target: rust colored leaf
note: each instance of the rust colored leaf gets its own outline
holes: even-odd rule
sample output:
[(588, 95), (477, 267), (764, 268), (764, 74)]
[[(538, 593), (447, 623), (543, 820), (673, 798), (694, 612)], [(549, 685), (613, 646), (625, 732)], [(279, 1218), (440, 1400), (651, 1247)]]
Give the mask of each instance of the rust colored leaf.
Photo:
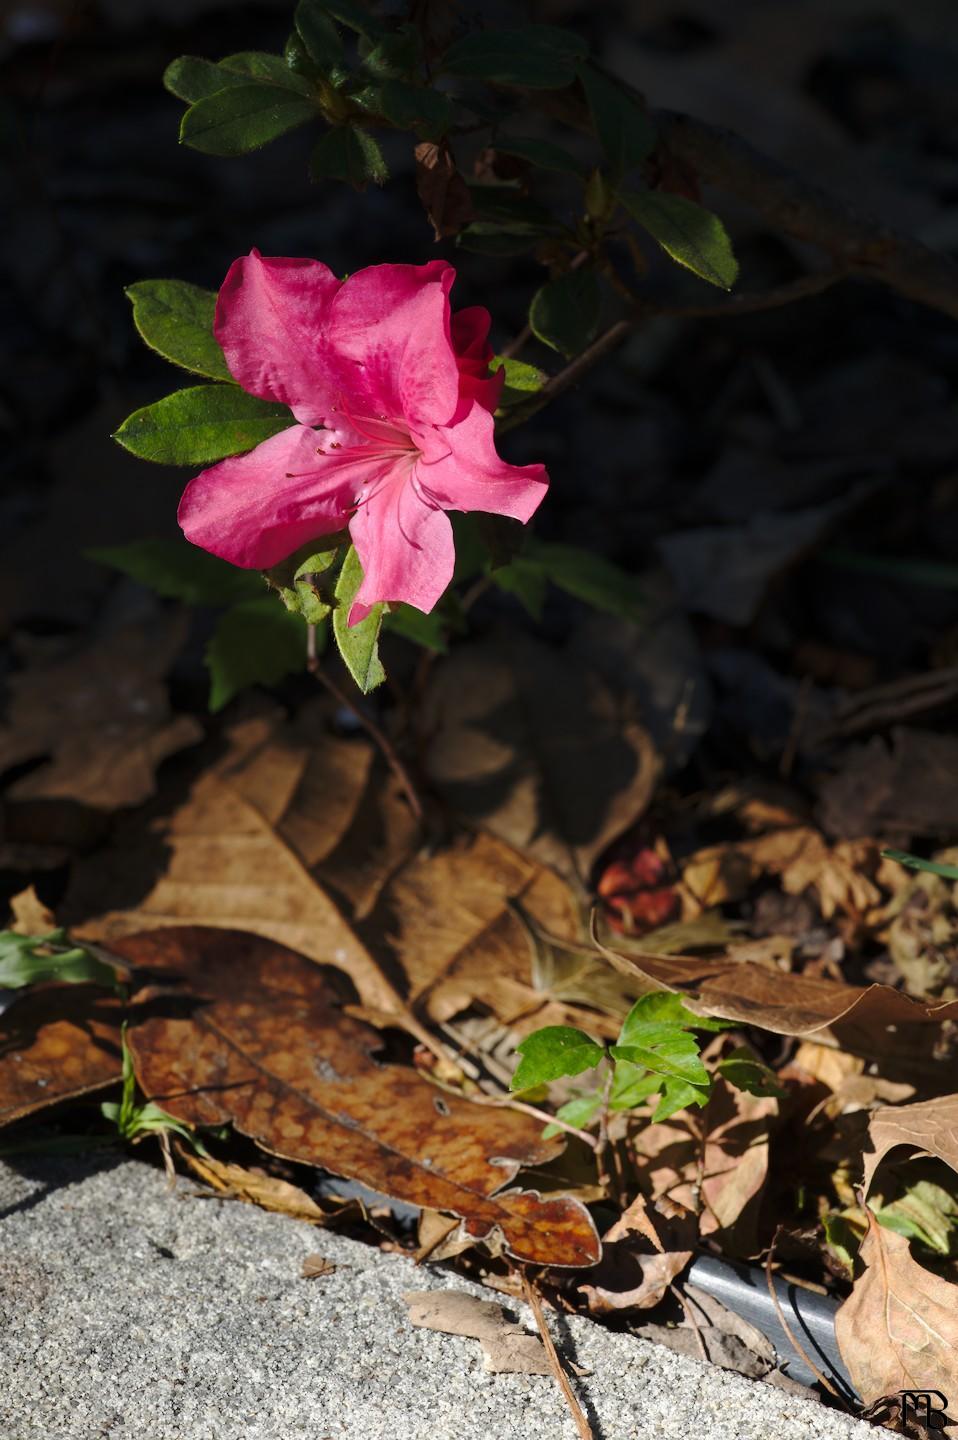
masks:
[(120, 1080), (121, 1070), (119, 1027), (121, 1016), (119, 1001), (98, 987), (82, 985), (42, 986), (21, 995), (0, 1017), (0, 1126), (32, 1114), (54, 1104), (100, 1090)]
[(864, 1153), (863, 1190), (867, 1194), (876, 1170), (884, 1157), (894, 1148), (904, 1146), (924, 1154), (934, 1155), (958, 1172), (958, 1093), (910, 1105), (883, 1107), (874, 1112), (869, 1121), (868, 1136), (871, 1148)]
[(891, 987), (878, 984), (861, 987), (805, 975), (777, 972), (750, 960), (736, 960), (734, 953), (716, 957), (664, 956), (632, 951), (627, 956), (604, 948), (603, 953), (625, 974), (644, 976), (653, 986), (681, 993), (691, 1009), (699, 1013), (758, 1026), (776, 1033), (829, 1039), (846, 1051), (884, 1059), (895, 1058), (917, 1065), (936, 1063), (931, 1057), (932, 1026), (958, 1017), (958, 1001), (935, 1003), (916, 1000)]
[(473, 212), (472, 199), (466, 182), (458, 170), (448, 142), (423, 142), (415, 146), (416, 184), (417, 192), (432, 226), (436, 241), (456, 234), (471, 220)]
[(461, 647), (436, 668), (422, 707), (422, 730), (431, 738), (425, 764), (452, 809), (526, 854), (575, 879), (586, 879), (598, 854), (645, 810), (661, 767), (650, 738), (600, 678), (534, 639), (511, 633), (487, 643)]
[(137, 1076), (145, 1095), (191, 1126), (232, 1124), (268, 1151), (291, 1160), (320, 1166), (414, 1205), (454, 1212), (474, 1240), (500, 1232), (511, 1254), (534, 1263), (583, 1266), (599, 1259), (599, 1243), (590, 1217), (582, 1204), (567, 1198), (541, 1198), (537, 1192), (504, 1190), (522, 1165), (541, 1164), (561, 1153), (562, 1145), (542, 1140), (539, 1122), (516, 1112), (476, 1105), (437, 1089), (412, 1068), (377, 1063), (373, 1056), (380, 1043), (377, 1032), (342, 1012), (347, 986), (300, 954), (256, 936), (197, 927), (152, 931), (116, 941), (113, 949), (128, 961), (157, 971), (165, 986), (180, 986), (183, 994), (128, 1033)]
[(911, 1258), (908, 1239), (879, 1225), (868, 1210), (868, 1230), (858, 1255), (865, 1268), (836, 1315), (835, 1332), (841, 1354), (855, 1385), (865, 1403), (904, 1389), (937, 1389), (951, 1396), (958, 1394), (958, 1287), (925, 1269)]
[(11, 697), (6, 724), (0, 727), (0, 771), (41, 756), (51, 757), (12, 784), (7, 793), (12, 801), (67, 799), (104, 811), (141, 803), (155, 791), (155, 771), (165, 757), (202, 739), (202, 727), (193, 717), (171, 715), (163, 678), (186, 637), (186, 616), (175, 616), (152, 625), (128, 625), (80, 652), (34, 665), (10, 678)]

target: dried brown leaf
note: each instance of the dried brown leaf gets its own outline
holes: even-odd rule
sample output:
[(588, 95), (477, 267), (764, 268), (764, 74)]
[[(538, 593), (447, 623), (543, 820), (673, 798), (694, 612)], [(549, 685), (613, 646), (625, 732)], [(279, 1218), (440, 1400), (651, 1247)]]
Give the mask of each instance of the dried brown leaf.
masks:
[(685, 888), (698, 906), (705, 908), (743, 899), (753, 884), (763, 876), (777, 876), (787, 894), (798, 895), (809, 889), (814, 890), (823, 915), (828, 918), (838, 911), (861, 915), (881, 902), (883, 894), (871, 878), (877, 871), (880, 860), (879, 847), (874, 841), (847, 842), (831, 847), (817, 830), (807, 826), (792, 826), (738, 841), (709, 847), (695, 852), (683, 866), (682, 877)]
[(128, 1032), (137, 1078), (146, 1096), (189, 1125), (233, 1125), (268, 1151), (294, 1161), (322, 1166), (396, 1199), (461, 1215), (465, 1232), (477, 1241), (500, 1231), (511, 1254), (534, 1263), (581, 1265), (597, 1261), (600, 1247), (588, 1210), (574, 1200), (513, 1189), (502, 1192), (521, 1166), (544, 1163), (562, 1151), (562, 1142), (542, 1141), (540, 1123), (525, 1114), (482, 1106), (435, 1089), (416, 1069), (377, 1063), (378, 1033), (345, 1014), (346, 982), (299, 954), (256, 936), (211, 929), (160, 929), (115, 941), (113, 949), (128, 961), (156, 972), (172, 998), (155, 1002), (161, 1009)]
[(409, 1321), (415, 1326), (479, 1340), (483, 1350), (483, 1369), (496, 1373), (551, 1374), (551, 1368), (540, 1339), (506, 1318), (502, 1306), (496, 1302), (481, 1300), (465, 1292), (437, 1290), (406, 1293), (404, 1297), (409, 1308)]
[(9, 903), (13, 918), (12, 928), (15, 933), (26, 935), (38, 935), (47, 933), (56, 927), (56, 922), (53, 912), (41, 902), (33, 884), (28, 887), (12, 896)]
[(327, 1212), (301, 1188), (279, 1178), (232, 1163), (220, 1161), (209, 1155), (203, 1155), (179, 1146), (179, 1156), (195, 1174), (217, 1192), (229, 1198), (236, 1199), (316, 1225), (325, 1225), (336, 1212)]
[(414, 150), (417, 192), (433, 228), (436, 241), (455, 235), (473, 218), (473, 204), (468, 185), (458, 170), (449, 143), (444, 141), (440, 143), (426, 142), (418, 144)]
[(23, 994), (0, 1015), (0, 1126), (65, 1100), (76, 1098), (102, 1089), (120, 1080), (121, 1070), (120, 1033), (121, 1008), (117, 999), (96, 987), (83, 985), (41, 986)]
[(155, 792), (155, 769), (168, 756), (202, 738), (202, 727), (194, 717), (171, 715), (163, 678), (186, 637), (186, 615), (175, 615), (151, 625), (129, 625), (106, 637), (99, 637), (79, 653), (37, 664), (10, 677), (11, 696), (6, 724), (0, 727), (0, 772), (27, 760), (51, 757), (9, 786), (11, 801), (66, 799), (103, 811), (139, 804)]
[(948, 1395), (958, 1394), (958, 1287), (925, 1269), (912, 1259), (907, 1238), (881, 1226), (868, 1210), (868, 1230), (858, 1256), (865, 1268), (836, 1314), (835, 1331), (841, 1355), (858, 1392), (866, 1404), (902, 1389), (937, 1389)]
[(864, 1154), (863, 1190), (867, 1194), (878, 1166), (887, 1154), (896, 1147), (905, 1146), (924, 1155), (935, 1155), (958, 1173), (958, 1093), (910, 1105), (890, 1106), (879, 1109), (871, 1116), (868, 1133), (871, 1149)]
[(690, 1262), (693, 1252), (690, 1247), (696, 1231), (694, 1215), (668, 1225), (649, 1214), (645, 1197), (639, 1194), (603, 1237), (603, 1258), (586, 1283), (578, 1287), (592, 1312), (601, 1315), (652, 1308), (660, 1302), (671, 1284)]
[(301, 1268), (301, 1277), (307, 1279), (313, 1279), (322, 1277), (336, 1272), (338, 1267), (321, 1254), (312, 1253), (304, 1257)]

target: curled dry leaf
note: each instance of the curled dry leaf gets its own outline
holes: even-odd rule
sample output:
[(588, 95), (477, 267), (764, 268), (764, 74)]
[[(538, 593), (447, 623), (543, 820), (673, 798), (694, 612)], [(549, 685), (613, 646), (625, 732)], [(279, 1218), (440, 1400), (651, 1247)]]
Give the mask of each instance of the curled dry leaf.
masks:
[(51, 757), (9, 786), (10, 801), (68, 799), (96, 809), (109, 810), (139, 804), (155, 792), (155, 769), (168, 756), (202, 738), (202, 728), (195, 718), (171, 715), (163, 678), (185, 639), (187, 620), (183, 614), (149, 625), (130, 625), (94, 642), (80, 653), (40, 663), (10, 677), (11, 695), (6, 724), (0, 727), (0, 772), (27, 760)]
[(82, 985), (48, 985), (24, 992), (0, 1016), (0, 1125), (25, 1117), (63, 1100), (76, 1098), (115, 1084), (121, 1077), (120, 1023), (123, 1011), (117, 998), (97, 987)]
[(542, 1164), (560, 1154), (563, 1144), (542, 1140), (540, 1123), (518, 1112), (484, 1107), (439, 1091), (412, 1068), (377, 1063), (378, 1033), (345, 1014), (346, 982), (294, 952), (260, 937), (211, 929), (183, 928), (149, 932), (114, 942), (115, 951), (131, 963), (156, 972), (157, 984), (140, 992), (142, 1000), (154, 995), (153, 1013), (127, 1033), (137, 1077), (145, 1096), (190, 1126), (231, 1124), (269, 1152), (349, 1177), (397, 1200), (461, 1215), (465, 1232), (477, 1241), (499, 1232), (509, 1253), (533, 1263), (575, 1266), (594, 1264), (601, 1250), (589, 1212), (575, 1200), (504, 1188), (523, 1165)]
[(458, 170), (451, 149), (446, 141), (440, 143), (424, 142), (417, 145), (414, 151), (417, 193), (431, 223), (436, 241), (456, 234), (471, 220), (473, 212), (472, 197), (466, 182)]
[[(652, 1308), (662, 1300), (669, 1286), (690, 1262), (693, 1253), (691, 1243), (695, 1235), (695, 1217), (689, 1214), (680, 1221), (664, 1225), (660, 1219), (650, 1214), (644, 1196), (640, 1194), (603, 1236), (603, 1257), (587, 1283), (579, 1287), (593, 1313), (600, 1315)], [(682, 1248), (682, 1239), (689, 1248)]]
[(763, 876), (778, 876), (786, 893), (796, 895), (814, 889), (823, 916), (829, 918), (839, 910), (859, 916), (879, 905), (884, 897), (873, 879), (881, 863), (878, 843), (870, 841), (845, 842), (831, 847), (818, 831), (808, 826), (795, 826), (696, 851), (682, 867), (684, 891), (697, 908), (703, 909), (743, 899), (752, 885)]
[(209, 1155), (202, 1155), (178, 1144), (177, 1149), (178, 1156), (202, 1180), (224, 1197), (255, 1204), (264, 1209), (317, 1225), (325, 1225), (346, 1209), (356, 1211), (359, 1207), (353, 1202), (326, 1211), (300, 1187), (276, 1177), (232, 1163), (220, 1161)]
[(448, 1290), (406, 1292), (404, 1297), (409, 1308), (409, 1319), (412, 1325), (479, 1340), (483, 1351), (483, 1368), (494, 1373), (551, 1374), (551, 1368), (539, 1336), (527, 1333), (520, 1325), (507, 1319), (501, 1305), (497, 1302), (479, 1299), (468, 1293)]
[(12, 929), (15, 933), (25, 935), (38, 935), (47, 934), (56, 927), (56, 920), (53, 912), (41, 902), (33, 884), (28, 887), (12, 896), (9, 903), (13, 919)]
[(510, 633), (491, 642), (456, 649), (434, 673), (422, 705), (421, 728), (428, 740), (425, 767), (453, 811), (571, 878), (586, 879), (598, 854), (645, 810), (661, 768), (651, 740), (601, 679), (532, 638)]
[(624, 973), (642, 976), (655, 988), (666, 988), (681, 994), (690, 1008), (699, 1013), (757, 1026), (779, 1034), (813, 1037), (836, 1044), (844, 1050), (885, 1060), (900, 1059), (918, 1067), (939, 1064), (931, 1055), (931, 1043), (942, 1021), (958, 1019), (958, 1001), (935, 1003), (916, 1000), (891, 987), (878, 984), (861, 987), (805, 975), (785, 974), (749, 960), (737, 961), (735, 952), (719, 957), (663, 956), (632, 950), (627, 954), (604, 948), (603, 953)]
[(868, 1230), (858, 1256), (865, 1268), (836, 1314), (835, 1331), (842, 1358), (857, 1389), (866, 1404), (904, 1389), (937, 1389), (950, 1396), (958, 1395), (958, 1287), (913, 1261), (907, 1238), (879, 1225), (869, 1209)]
[(910, 1105), (890, 1106), (879, 1109), (871, 1116), (868, 1132), (869, 1149), (864, 1154), (863, 1191), (867, 1194), (879, 1164), (891, 1150), (902, 1145), (926, 1155), (935, 1155), (958, 1173), (958, 1093)]

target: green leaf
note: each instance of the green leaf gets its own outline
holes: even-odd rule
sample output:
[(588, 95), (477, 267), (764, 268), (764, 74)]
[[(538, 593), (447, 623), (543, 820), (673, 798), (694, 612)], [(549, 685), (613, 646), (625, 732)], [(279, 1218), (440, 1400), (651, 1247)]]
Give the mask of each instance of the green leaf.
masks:
[(294, 15), (294, 24), (311, 60), (325, 73), (337, 66), (343, 58), (344, 48), (341, 36), (321, 0), (300, 0)]
[(948, 589), (958, 589), (958, 564), (925, 559), (920, 557), (912, 558), (860, 551), (839, 547), (830, 547), (816, 554), (816, 560), (827, 565), (879, 575), (901, 583)]
[(386, 79), (382, 83), (369, 86), (350, 97), (357, 103), (381, 116), (399, 129), (414, 129), (426, 139), (437, 141), (452, 127), (453, 107), (448, 97), (439, 91), (414, 85), (395, 79)]
[(506, 186), (469, 183), (468, 188), (477, 220), (491, 222), (510, 227), (517, 233), (523, 232), (537, 236), (555, 233), (556, 227), (551, 211), (537, 201)]
[(701, 1030), (715, 1032), (731, 1028), (733, 1023), (696, 1015), (685, 1006), (678, 995), (669, 991), (655, 991), (642, 996), (634, 1003), (623, 1023), (618, 1039), (618, 1044), (645, 1043), (644, 1036), (650, 1031), (666, 1025), (678, 1030)]
[(656, 241), (675, 262), (687, 268), (704, 280), (725, 290), (731, 289), (737, 277), (738, 267), (727, 232), (721, 220), (709, 211), (692, 201), (680, 196), (650, 190), (642, 192), (620, 191), (619, 198), (631, 215)]
[(881, 853), (882, 857), (890, 859), (909, 869), (933, 874), (946, 879), (958, 880), (958, 866), (927, 860), (902, 851), (891, 849), (884, 849)]
[(370, 180), (381, 186), (388, 178), (388, 168), (378, 143), (366, 132), (352, 125), (329, 128), (317, 142), (311, 154), (309, 165), (311, 179), (318, 180), (326, 178), (344, 181), (362, 191)]
[(457, 246), (470, 252), (501, 258), (506, 258), (526, 253), (535, 247), (539, 235), (526, 229), (515, 230), (507, 226), (488, 221), (476, 221), (462, 229), (456, 237)]
[(652, 1123), (661, 1123), (677, 1112), (687, 1108), (691, 1105), (704, 1106), (708, 1099), (708, 1090), (698, 1088), (680, 1081), (667, 1080), (662, 1087), (659, 1103), (651, 1117)]
[(728, 1082), (736, 1088), (759, 1097), (773, 1097), (784, 1098), (788, 1092), (769, 1068), (751, 1054), (747, 1048), (741, 1047), (719, 1062), (717, 1069)]
[[(556, 1118), (578, 1129), (585, 1129), (593, 1120), (601, 1107), (602, 1099), (596, 1091), (570, 1100), (556, 1110)], [(562, 1129), (559, 1125), (547, 1124), (542, 1133), (543, 1139), (549, 1139), (554, 1135), (562, 1133)]]
[(946, 1257), (953, 1252), (958, 1236), (958, 1199), (941, 1186), (926, 1179), (921, 1179), (909, 1186), (904, 1194), (875, 1211), (876, 1218), (883, 1226), (916, 1241)]
[(277, 591), (287, 610), (300, 616), (307, 624), (318, 625), (329, 615), (335, 603), (333, 588), (325, 579), (339, 553), (341, 540), (337, 538), (334, 544), (321, 550), (312, 550), (312, 544), (298, 551), (295, 555), (264, 573), (271, 587)]
[(637, 1108), (653, 1094), (659, 1094), (663, 1086), (662, 1078), (658, 1075), (649, 1073), (643, 1066), (634, 1065), (623, 1059), (615, 1063), (609, 1103), (611, 1110), (619, 1111)]
[(383, 24), (363, 6), (355, 3), (351, 0), (325, 0), (323, 8), (336, 20), (363, 37), (370, 43), (377, 43), (386, 32)]
[(538, 564), (549, 580), (561, 589), (599, 610), (636, 621), (644, 620), (647, 613), (647, 604), (641, 588), (633, 575), (598, 554), (575, 546), (540, 541), (533, 538), (529, 542), (527, 554), (530, 561)]
[(180, 141), (204, 153), (222, 156), (237, 156), (253, 151), (317, 116), (318, 111), (314, 101), (275, 85), (251, 83), (210, 95), (193, 104), (184, 114), (180, 129)]
[(206, 664), (212, 674), (209, 707), (212, 712), (219, 711), (239, 692), (254, 685), (271, 686), (288, 675), (305, 669), (307, 630), (301, 617), (288, 612), (275, 597), (268, 594), (258, 599), (242, 601), (224, 612), (217, 624), (206, 651)]
[(406, 604), (399, 603), (390, 605), (383, 622), (384, 628), (414, 643), (437, 653), (447, 653), (448, 645), (446, 634), (447, 626), (445, 618), (437, 608), (428, 615)]
[(505, 380), (500, 401), (501, 408), (526, 400), (539, 391), (549, 378), (540, 368), (510, 357), (494, 356), (490, 362), (490, 373), (494, 373), (502, 367), (505, 371)]
[(294, 423), (292, 414), (285, 406), (260, 400), (231, 384), (210, 384), (183, 389), (136, 411), (125, 420), (113, 436), (123, 447), (140, 458), (171, 465), (204, 464), (247, 451)]
[(9, 931), (0, 932), (0, 989), (13, 989), (46, 982), (90, 983), (116, 989), (118, 982), (116, 972), (85, 948), (70, 945), (64, 929), (56, 929), (45, 935), (22, 935)]
[(546, 344), (569, 358), (581, 352), (596, 335), (601, 313), (601, 295), (597, 273), (590, 267), (585, 266), (546, 283), (534, 296), (529, 311), (529, 324), (535, 335)]
[(190, 104), (209, 97), (227, 88), (242, 86), (247, 83), (241, 74), (222, 70), (219, 65), (205, 58), (190, 56), (181, 56), (168, 65), (163, 76), (163, 83), (166, 89), (178, 98)]
[(498, 84), (541, 89), (557, 89), (571, 84), (575, 80), (577, 62), (587, 54), (588, 43), (570, 30), (543, 24), (530, 24), (520, 29), (484, 30), (461, 39), (448, 49), (442, 61), (442, 69), (455, 75), (476, 78)]
[(379, 78), (410, 77), (414, 72), (422, 59), (422, 47), (420, 33), (415, 25), (405, 23), (393, 31), (385, 34), (363, 54), (362, 65), (367, 72)]
[(313, 87), (309, 80), (292, 69), (284, 56), (272, 53), (256, 51), (237, 52), (224, 58), (218, 64), (225, 72), (293, 91), (304, 96), (313, 96)]
[(333, 613), (333, 632), (342, 659), (353, 679), (364, 694), (368, 693), (386, 678), (378, 653), (378, 638), (383, 619), (384, 604), (373, 606), (365, 619), (351, 626), (348, 622), (350, 609), (362, 583), (363, 575), (361, 564), (354, 547), (350, 545), (338, 578), (335, 591), (337, 606)]
[(524, 556), (518, 556), (508, 564), (492, 569), (492, 579), (498, 588), (516, 597), (531, 617), (538, 622), (543, 617), (548, 587), (547, 579), (541, 567), (536, 562), (527, 560)]
[(163, 597), (174, 598), (192, 605), (214, 605), (228, 604), (245, 599), (260, 599), (264, 593), (262, 580), (258, 572), (240, 569), (181, 539), (145, 539), (114, 547), (101, 547), (83, 552), (91, 559), (120, 571)]
[(149, 347), (174, 364), (215, 380), (232, 381), (224, 355), (213, 333), (216, 293), (180, 280), (146, 280), (127, 286), (125, 292), (132, 302), (134, 323), (140, 336)]
[(550, 141), (524, 137), (496, 136), (493, 147), (501, 153), (522, 159), (539, 168), (574, 175), (581, 178), (586, 172), (586, 166), (562, 147)]
[(615, 1060), (626, 1060), (664, 1077), (707, 1089), (710, 1084), (709, 1074), (699, 1056), (698, 1045), (694, 1037), (686, 1032), (675, 1031), (667, 1038), (655, 1038), (649, 1046), (633, 1044), (612, 1046), (610, 1052)]
[(567, 1076), (575, 1076), (598, 1065), (605, 1055), (605, 1048), (582, 1031), (571, 1027), (550, 1025), (532, 1033), (517, 1046), (517, 1052), (522, 1058), (510, 1082), (510, 1091), (520, 1091)]
[(578, 72), (589, 106), (596, 135), (606, 155), (611, 176), (617, 183), (623, 176), (643, 163), (656, 144), (657, 136), (655, 127), (640, 104), (622, 85), (589, 65), (582, 65)]

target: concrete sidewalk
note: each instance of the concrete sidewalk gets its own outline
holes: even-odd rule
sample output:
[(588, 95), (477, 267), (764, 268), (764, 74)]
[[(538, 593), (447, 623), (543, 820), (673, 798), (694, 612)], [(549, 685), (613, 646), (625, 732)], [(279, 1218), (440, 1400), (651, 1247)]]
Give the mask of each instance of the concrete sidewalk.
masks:
[[(517, 1440), (521, 1437), (576, 1440), (577, 1431), (551, 1377), (487, 1374), (477, 1342), (410, 1326), (403, 1291), (449, 1288), (495, 1297), (455, 1276), (241, 1203), (191, 1198), (188, 1180), (171, 1195), (160, 1172), (138, 1161), (23, 1159), (18, 1169), (0, 1165), (0, 1437), (4, 1440)], [(786, 1392), (752, 1382), (582, 1319), (549, 1317), (560, 1350), (591, 1374), (575, 1383), (598, 1440), (870, 1440), (882, 1433)], [(303, 1257), (317, 1251), (338, 1266), (335, 1273), (310, 1281), (299, 1277)], [(532, 1328), (525, 1306), (509, 1305)]]

